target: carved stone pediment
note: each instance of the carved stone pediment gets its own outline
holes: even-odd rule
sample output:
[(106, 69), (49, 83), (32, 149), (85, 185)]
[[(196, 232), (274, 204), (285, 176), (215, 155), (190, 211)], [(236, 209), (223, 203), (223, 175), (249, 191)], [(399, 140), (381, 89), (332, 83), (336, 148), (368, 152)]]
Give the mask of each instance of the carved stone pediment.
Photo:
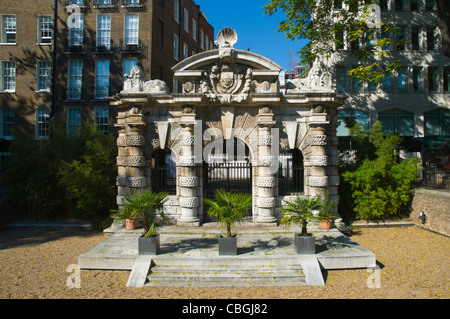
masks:
[(281, 70), (280, 66), (272, 61), (262, 56), (248, 51), (238, 50), (233, 47), (237, 40), (237, 34), (233, 29), (226, 27), (219, 32), (216, 43), (218, 49), (205, 51), (190, 57), (173, 67), (174, 76), (182, 85), (180, 93), (193, 96), (203, 94), (208, 102), (218, 102), (224, 104), (248, 102), (252, 95), (278, 93), (279, 89), (278, 77)]

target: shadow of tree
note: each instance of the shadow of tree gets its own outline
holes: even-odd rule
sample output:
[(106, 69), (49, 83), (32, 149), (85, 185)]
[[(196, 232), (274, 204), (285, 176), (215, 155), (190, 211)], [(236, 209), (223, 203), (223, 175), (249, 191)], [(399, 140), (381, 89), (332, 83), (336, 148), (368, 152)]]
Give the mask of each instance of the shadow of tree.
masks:
[(253, 248), (259, 248), (265, 250), (272, 250), (281, 248), (286, 247), (292, 245), (293, 241), (291, 239), (281, 236), (276, 236), (269, 240), (263, 240), (259, 239), (251, 242)]
[(343, 236), (335, 237), (327, 235), (325, 235), (321, 237), (316, 239), (316, 253), (320, 253), (329, 250), (333, 250), (349, 248), (348, 249), (358, 246), (358, 244), (347, 237)]
[(102, 233), (100, 231), (90, 230), (91, 229), (73, 228), (49, 227), (5, 227), (0, 230), (0, 250), (9, 249), (25, 246), (34, 246), (58, 240), (63, 238), (74, 237), (86, 237), (95, 236)]
[(162, 245), (161, 250), (162, 254), (163, 253), (186, 252), (191, 250), (198, 249), (206, 249), (215, 247), (219, 241), (215, 238), (189, 238), (173, 242), (174, 243), (169, 243)]

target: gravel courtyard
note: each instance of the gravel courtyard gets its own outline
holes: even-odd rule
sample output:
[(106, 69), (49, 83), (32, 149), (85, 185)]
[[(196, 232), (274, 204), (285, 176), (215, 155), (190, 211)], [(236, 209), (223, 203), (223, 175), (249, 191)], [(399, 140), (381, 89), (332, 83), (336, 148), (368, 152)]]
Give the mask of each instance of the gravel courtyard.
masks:
[(325, 272), (326, 287), (210, 287), (206, 288), (146, 287), (141, 289), (125, 288), (130, 273), (125, 271), (121, 272), (83, 271), (81, 275), (81, 287), (69, 289), (67, 285), (67, 278), (72, 274), (67, 271), (69, 266), (77, 263), (78, 256), (87, 251), (105, 239), (103, 233), (90, 230), (70, 228), (61, 229), (53, 228), (0, 228), (0, 299), (32, 299), (36, 298), (51, 299), (72, 299), (145, 298), (172, 299), (247, 298), (267, 299), (278, 298), (282, 299), (319, 298), (364, 298), (449, 299), (450, 295), (450, 238), (413, 227), (371, 228), (355, 228), (355, 234), (350, 238), (374, 253), (381, 269), (380, 278), (380, 288), (369, 288), (367, 282), (372, 273), (365, 269)]

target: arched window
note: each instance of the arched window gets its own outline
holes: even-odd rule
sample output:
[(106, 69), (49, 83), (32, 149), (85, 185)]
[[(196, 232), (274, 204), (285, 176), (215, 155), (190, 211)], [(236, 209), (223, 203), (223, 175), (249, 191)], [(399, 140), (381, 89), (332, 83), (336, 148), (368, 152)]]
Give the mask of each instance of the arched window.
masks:
[(166, 192), (172, 195), (176, 194), (176, 168), (175, 159), (173, 153), (168, 149), (158, 149), (153, 153), (152, 160), (152, 171), (151, 175), (152, 179), (152, 190), (156, 192)]
[(280, 156), (279, 169), (278, 173), (279, 177), (279, 195), (286, 195), (304, 192), (304, 174), (303, 155), (299, 149), (294, 149), (292, 150), (285, 150), (281, 152)]
[(383, 127), (383, 131), (388, 134), (397, 133), (402, 136), (414, 136), (415, 129), (414, 120), (414, 114), (409, 112), (403, 111), (396, 109), (388, 111), (378, 113), (378, 119), (381, 123)]

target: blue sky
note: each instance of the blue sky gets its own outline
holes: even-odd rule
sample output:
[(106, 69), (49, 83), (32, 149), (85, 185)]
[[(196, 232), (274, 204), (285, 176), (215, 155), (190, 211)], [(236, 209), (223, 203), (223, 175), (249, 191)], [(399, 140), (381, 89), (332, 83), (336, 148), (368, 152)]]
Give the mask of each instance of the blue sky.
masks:
[(295, 40), (293, 41), (286, 39), (284, 33), (277, 32), (279, 23), (285, 18), (281, 12), (273, 16), (265, 15), (262, 6), (269, 2), (266, 0), (228, 0), (224, 1), (216, 0), (193, 0), (196, 4), (200, 5), (201, 9), (205, 14), (208, 20), (213, 26), (215, 30), (215, 38), (222, 28), (227, 26), (232, 28), (238, 33), (238, 41), (234, 47), (246, 51), (248, 47), (253, 52), (264, 56), (279, 64), (285, 70), (289, 70), (289, 51), (298, 52), (307, 41)]

